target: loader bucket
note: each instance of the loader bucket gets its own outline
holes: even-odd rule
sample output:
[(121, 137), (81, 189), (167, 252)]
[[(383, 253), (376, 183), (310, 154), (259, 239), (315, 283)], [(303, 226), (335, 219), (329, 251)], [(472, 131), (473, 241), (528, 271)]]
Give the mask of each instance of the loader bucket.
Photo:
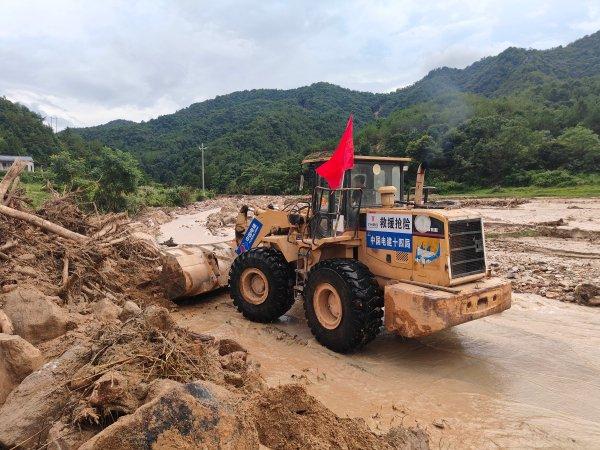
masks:
[(232, 246), (227, 243), (219, 243), (217, 244), (195, 245), (181, 245), (163, 250), (161, 281), (166, 297), (172, 299), (194, 296), (227, 286), (229, 269), (236, 255)]

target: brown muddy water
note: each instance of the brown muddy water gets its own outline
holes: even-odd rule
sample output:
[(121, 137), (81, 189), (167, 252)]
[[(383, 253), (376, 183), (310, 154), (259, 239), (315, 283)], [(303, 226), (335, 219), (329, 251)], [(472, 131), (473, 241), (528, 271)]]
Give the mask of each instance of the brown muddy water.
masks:
[[(432, 448), (600, 448), (600, 310), (529, 294), (514, 294), (512, 308), (500, 314), (464, 324), (426, 338), (407, 340), (384, 332), (364, 349), (352, 355), (339, 355), (319, 345), (312, 336), (305, 322), (302, 304), (297, 304), (277, 323), (265, 325), (248, 322), (234, 309), (226, 290), (183, 301), (175, 315), (179, 324), (193, 330), (236, 339), (248, 349), (252, 358), (262, 366), (262, 373), (270, 385), (293, 382), (305, 383), (309, 391), (339, 415), (364, 418), (374, 431), (383, 431), (398, 423), (423, 426), (432, 434)], [(569, 227), (592, 230), (600, 229), (600, 199), (538, 199), (517, 208), (478, 208), (487, 221), (510, 223), (535, 223), (545, 220), (566, 219)], [(220, 236), (213, 236), (204, 228), (206, 217), (212, 210), (178, 218), (160, 229), (165, 239), (173, 235), (178, 243), (208, 243), (232, 235), (232, 230), (219, 230)], [(587, 254), (597, 249), (587, 240), (552, 240), (538, 238), (524, 243), (547, 250), (576, 251)], [(569, 258), (564, 264), (583, 264), (576, 258)]]

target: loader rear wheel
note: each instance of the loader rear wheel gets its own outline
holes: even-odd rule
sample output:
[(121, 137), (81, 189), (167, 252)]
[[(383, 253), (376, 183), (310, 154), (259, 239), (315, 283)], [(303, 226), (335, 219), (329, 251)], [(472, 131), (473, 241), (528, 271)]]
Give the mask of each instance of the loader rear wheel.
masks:
[(267, 247), (257, 247), (243, 253), (235, 259), (230, 270), (229, 278), (230, 294), (234, 304), (241, 313), (249, 320), (265, 323), (275, 321), (289, 310), (293, 303), (293, 279), (294, 272), (284, 258), (282, 253), (275, 249)]
[(382, 313), (383, 300), (379, 286), (367, 267), (358, 261), (350, 259), (333, 259), (320, 262), (311, 269), (304, 291), (304, 307), (308, 324), (317, 341), (331, 350), (342, 353), (353, 351), (365, 345), (375, 338), (382, 325)]

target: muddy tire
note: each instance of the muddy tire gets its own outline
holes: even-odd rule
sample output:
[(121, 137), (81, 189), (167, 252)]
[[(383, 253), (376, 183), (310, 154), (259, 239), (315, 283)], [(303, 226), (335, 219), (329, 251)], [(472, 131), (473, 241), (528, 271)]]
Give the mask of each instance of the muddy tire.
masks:
[(348, 259), (331, 259), (319, 263), (310, 271), (304, 291), (304, 305), (307, 322), (317, 341), (331, 350), (341, 353), (353, 351), (365, 345), (375, 338), (381, 329), (383, 313), (383, 300), (380, 289), (375, 279), (366, 266), (356, 260)]
[(245, 252), (236, 258), (230, 270), (229, 277), (230, 294), (234, 304), (241, 313), (248, 319), (252, 321), (264, 323), (275, 321), (289, 310), (293, 303), (293, 292), (294, 274), (293, 270), (284, 258), (282, 253), (275, 249), (266, 247), (258, 247)]

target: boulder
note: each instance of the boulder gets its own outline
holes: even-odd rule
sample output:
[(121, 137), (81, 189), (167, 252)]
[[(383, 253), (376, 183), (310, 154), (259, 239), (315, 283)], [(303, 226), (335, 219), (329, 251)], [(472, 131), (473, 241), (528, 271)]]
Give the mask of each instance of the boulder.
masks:
[(0, 409), (0, 448), (11, 448), (33, 436), (37, 437), (20, 445), (20, 448), (38, 448), (38, 442), (44, 443), (47, 436), (47, 431), (54, 420), (65, 406), (71, 397), (71, 393), (66, 382), (71, 378), (76, 371), (88, 361), (91, 353), (90, 349), (82, 345), (78, 345), (69, 349), (60, 357), (43, 365), (40, 369), (27, 376), (8, 396), (4, 404)]
[(95, 316), (99, 321), (104, 322), (109, 322), (118, 320), (121, 313), (121, 308), (116, 305), (110, 300), (108, 298), (104, 298), (94, 304), (93, 308), (93, 312)]
[(166, 308), (152, 305), (144, 309), (142, 314), (145, 321), (147, 325), (153, 328), (166, 332), (170, 331), (174, 326), (175, 322)]
[(600, 286), (590, 283), (581, 283), (576, 286), (574, 290), (575, 296), (575, 300), (579, 303), (588, 305), (593, 306), (597, 306), (597, 301), (596, 297), (600, 296)]
[(28, 375), (39, 368), (43, 363), (43, 358), (41, 352), (35, 347), (19, 336), (0, 333), (0, 405), (2, 405), (11, 391)]
[(68, 312), (55, 303), (63, 301), (59, 297), (48, 297), (31, 285), (18, 286), (15, 290), (0, 296), (0, 303), (4, 304), (3, 310), (14, 326), (14, 333), (19, 335), (34, 345), (57, 337), (74, 328), (74, 323), (70, 318)]
[(0, 311), (0, 333), (9, 334), (14, 334), (14, 327), (11, 321), (5, 313), (1, 310)]
[(194, 383), (166, 386), (158, 395), (131, 414), (122, 417), (80, 447), (80, 450), (95, 450), (111, 448), (128, 449), (153, 448), (259, 448), (259, 442), (257, 433), (253, 423), (238, 409), (242, 398), (217, 385), (202, 380)]
[(218, 347), (219, 355), (223, 356), (231, 353), (238, 352), (243, 352), (247, 353), (247, 350), (240, 344), (236, 341), (228, 338), (218, 340)]
[(48, 432), (47, 443), (47, 450), (76, 450), (85, 442), (93, 437), (96, 431), (93, 428), (89, 429), (84, 429), (72, 423), (67, 423), (63, 421), (59, 421), (54, 423)]
[(131, 318), (139, 315), (142, 311), (138, 305), (132, 301), (127, 300), (124, 304), (120, 315), (119, 316), (119, 320), (125, 321)]

